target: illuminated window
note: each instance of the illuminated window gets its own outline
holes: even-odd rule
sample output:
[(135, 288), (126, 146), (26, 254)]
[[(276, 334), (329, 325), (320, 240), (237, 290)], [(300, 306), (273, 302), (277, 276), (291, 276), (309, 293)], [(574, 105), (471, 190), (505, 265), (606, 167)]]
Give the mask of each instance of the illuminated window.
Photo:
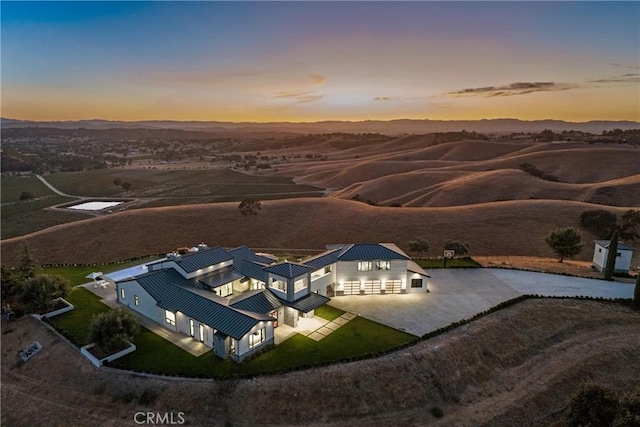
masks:
[(390, 270), (390, 261), (376, 261), (376, 270)]
[(233, 294), (233, 288), (232, 283), (227, 283), (227, 284), (217, 287), (214, 291), (217, 295), (222, 297), (226, 297)]
[(271, 288), (277, 289), (281, 291), (286, 292), (286, 282), (284, 281), (277, 280), (273, 280), (270, 285)]
[(299, 280), (294, 283), (294, 292), (296, 292), (303, 289), (307, 287), (307, 282), (306, 278), (304, 278)]
[(125, 299), (125, 290), (124, 288), (120, 288), (121, 299)]
[(324, 270), (324, 273), (327, 274), (331, 272), (331, 266), (329, 265), (330, 266), (326, 266)]
[(167, 323), (175, 327), (176, 321), (175, 313), (174, 313), (167, 310), (165, 312), (165, 319)]
[(139, 299), (138, 295), (134, 295), (134, 302), (135, 306), (139, 306)]
[(266, 335), (266, 329), (262, 328), (257, 331), (249, 335), (249, 348), (253, 348), (261, 343), (265, 341)]
[(189, 320), (190, 330), (190, 334), (192, 337), (195, 336), (195, 327), (193, 319), (191, 319)]
[(371, 271), (373, 268), (373, 263), (370, 261), (362, 261), (358, 262), (357, 270), (360, 271)]

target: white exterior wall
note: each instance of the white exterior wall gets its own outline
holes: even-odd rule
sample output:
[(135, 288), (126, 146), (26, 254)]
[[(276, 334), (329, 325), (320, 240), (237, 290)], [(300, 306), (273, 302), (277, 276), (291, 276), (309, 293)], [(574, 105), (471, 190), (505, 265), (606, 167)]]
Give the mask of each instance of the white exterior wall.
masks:
[[(180, 312), (176, 312), (176, 323), (177, 331), (185, 334), (186, 335), (191, 336), (190, 327), (190, 320), (193, 320), (194, 324), (194, 334), (193, 339), (200, 341), (200, 322)], [(213, 347), (213, 329), (209, 326), (203, 323), (204, 340), (203, 343), (209, 347)]]
[[(314, 292), (319, 291), (320, 295), (326, 296), (326, 290), (327, 286), (332, 284), (336, 282), (336, 276), (337, 264), (331, 264), (331, 272), (327, 274), (324, 274), (312, 280), (310, 287), (310, 292)], [(323, 272), (324, 270), (323, 266), (322, 268), (316, 271)], [(312, 272), (312, 276), (316, 272)]]
[(608, 250), (605, 248), (596, 243), (595, 245), (594, 252), (593, 261), (592, 259), (593, 264), (597, 266), (598, 270), (602, 271), (603, 270), (605, 265), (606, 265), (606, 261)]
[[(617, 252), (621, 254), (616, 260), (614, 268), (615, 271), (624, 272), (628, 272), (631, 267), (632, 257), (634, 251), (628, 250), (618, 249)], [(608, 249), (603, 247), (598, 244), (595, 244), (593, 263), (598, 269), (600, 271), (604, 270), (608, 254)]]
[[(273, 322), (269, 321), (261, 321), (253, 328), (246, 334), (240, 339), (236, 340), (235, 346), (235, 350), (237, 357), (241, 360), (253, 352), (257, 351), (265, 345), (269, 344), (274, 342), (274, 333)], [(249, 335), (262, 328), (265, 328), (265, 338), (264, 342), (257, 346), (253, 348), (249, 349)]]
[[(421, 293), (427, 291), (428, 281), (428, 277), (420, 275), (420, 274), (407, 271), (406, 285), (406, 289), (407, 293)], [(422, 279), (422, 288), (412, 288), (411, 283), (412, 279)]]
[[(119, 303), (168, 328), (169, 329), (173, 329), (173, 327), (165, 322), (165, 310), (157, 306), (157, 303), (137, 281), (133, 280), (133, 281), (118, 283), (117, 295), (117, 299)], [(135, 295), (138, 295), (139, 301), (139, 305), (135, 307)], [(125, 289), (125, 297), (123, 300), (122, 298), (120, 289)]]
[(337, 290), (343, 290), (342, 286), (345, 281), (355, 281), (357, 280), (362, 282), (370, 280), (381, 280), (383, 288), (385, 280), (401, 280), (403, 288), (407, 285), (407, 260), (390, 260), (390, 270), (376, 270), (375, 267), (376, 260), (372, 261), (373, 266), (373, 270), (369, 271), (358, 271), (358, 261), (338, 261), (336, 269), (336, 276)]

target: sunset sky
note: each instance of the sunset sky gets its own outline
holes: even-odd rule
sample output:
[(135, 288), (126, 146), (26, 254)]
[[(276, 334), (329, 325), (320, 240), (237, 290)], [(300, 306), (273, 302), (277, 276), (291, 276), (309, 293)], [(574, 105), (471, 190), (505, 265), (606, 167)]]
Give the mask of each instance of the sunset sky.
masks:
[(303, 121), (389, 119), (473, 119), (509, 117), (530, 120), (551, 118), (573, 121), (604, 120), (640, 120), (640, 2), (222, 2), (1, 2), (1, 113), (3, 117), (36, 120), (72, 120), (85, 119), (136, 120)]

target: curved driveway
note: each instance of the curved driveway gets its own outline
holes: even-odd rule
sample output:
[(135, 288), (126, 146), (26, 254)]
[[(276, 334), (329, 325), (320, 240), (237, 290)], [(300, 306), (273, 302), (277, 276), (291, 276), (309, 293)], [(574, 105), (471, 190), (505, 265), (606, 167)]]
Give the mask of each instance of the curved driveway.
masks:
[(332, 298), (331, 305), (341, 309), (356, 313), (373, 320), (417, 335), (421, 335), (460, 320), (471, 317), (502, 302), (524, 294), (536, 294), (550, 296), (585, 296), (615, 298), (631, 298), (633, 294), (633, 284), (514, 270), (478, 268), (479, 269), (435, 269), (427, 271), (432, 276), (429, 282), (429, 293), (422, 294), (345, 296)]

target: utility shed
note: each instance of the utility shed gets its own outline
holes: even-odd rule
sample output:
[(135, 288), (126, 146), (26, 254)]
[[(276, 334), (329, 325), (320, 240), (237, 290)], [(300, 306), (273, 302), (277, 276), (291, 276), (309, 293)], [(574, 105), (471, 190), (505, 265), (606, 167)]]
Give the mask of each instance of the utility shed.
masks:
[[(622, 242), (618, 242), (616, 260), (614, 268), (614, 273), (628, 273), (631, 268), (632, 257), (635, 250), (634, 248), (629, 246)], [(609, 249), (610, 241), (606, 240), (596, 240), (595, 243), (594, 254), (592, 262), (592, 266), (598, 271), (603, 271), (606, 265)]]

